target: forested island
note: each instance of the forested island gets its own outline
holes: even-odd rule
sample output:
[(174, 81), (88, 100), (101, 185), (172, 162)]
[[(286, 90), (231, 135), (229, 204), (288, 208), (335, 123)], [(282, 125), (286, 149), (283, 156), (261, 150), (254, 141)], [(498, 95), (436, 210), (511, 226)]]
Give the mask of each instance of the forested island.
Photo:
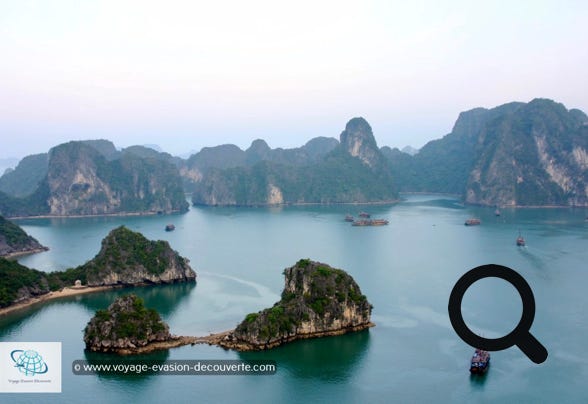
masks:
[(35, 298), (49, 298), (53, 296), (60, 296), (59, 291), (69, 290), (65, 295), (72, 295), (72, 291), (80, 293), (114, 287), (126, 287), (143, 285), (166, 284), (180, 282), (195, 282), (196, 274), (189, 264), (188, 260), (174, 251), (166, 241), (150, 241), (141, 234), (122, 226), (111, 231), (102, 241), (102, 248), (94, 258), (82, 265), (62, 271), (57, 271), (48, 273), (28, 268), (14, 261), (0, 258), (0, 308), (21, 304), (36, 302)]

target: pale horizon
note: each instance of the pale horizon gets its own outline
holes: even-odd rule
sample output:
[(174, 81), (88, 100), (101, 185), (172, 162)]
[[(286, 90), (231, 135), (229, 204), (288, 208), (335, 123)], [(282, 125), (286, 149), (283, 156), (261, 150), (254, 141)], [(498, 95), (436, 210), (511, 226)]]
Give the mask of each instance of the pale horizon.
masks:
[(171, 1), (167, 2), (78, 2), (73, 0), (12, 2), (0, 1), (0, 50), (4, 60), (0, 66), (0, 160), (46, 152), (53, 146), (71, 140), (110, 139), (118, 148), (153, 143), (175, 156), (222, 144), (234, 144), (245, 150), (254, 139), (263, 138), (271, 148), (297, 148), (316, 136), (338, 138), (348, 120), (361, 115), (370, 123), (379, 146), (418, 148), (449, 133), (460, 113), (477, 107), (491, 108), (513, 101), (528, 102), (535, 98), (547, 98), (588, 113), (585, 39), (588, 35), (588, 5), (580, 1), (522, 1), (515, 4), (455, 2), (332, 1), (285, 4), (270, 1), (228, 2)]

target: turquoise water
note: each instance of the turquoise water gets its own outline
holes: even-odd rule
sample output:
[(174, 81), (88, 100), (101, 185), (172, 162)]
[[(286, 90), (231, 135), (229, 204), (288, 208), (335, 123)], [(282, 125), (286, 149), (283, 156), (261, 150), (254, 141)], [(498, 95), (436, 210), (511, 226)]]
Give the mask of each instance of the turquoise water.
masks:
[[(132, 289), (151, 306), (159, 310), (174, 334), (201, 335), (233, 328), (246, 314), (273, 305), (283, 288), (283, 269), (306, 257), (348, 270), (374, 305), (372, 320), (378, 325), (364, 332), (338, 337), (301, 341), (263, 353), (237, 353), (210, 346), (187, 346), (154, 355), (160, 359), (275, 359), (279, 370), (272, 376), (156, 376), (134, 377), (74, 376), (71, 371), (71, 361), (86, 358), (81, 332), (95, 311), (127, 291), (111, 291), (56, 301), (0, 318), (0, 341), (63, 341), (63, 394), (19, 395), (0, 394), (0, 402), (163, 402), (354, 402), (587, 402), (585, 383), (588, 376), (588, 352), (585, 348), (588, 325), (586, 282), (588, 255), (587, 210), (506, 209), (496, 218), (493, 209), (465, 207), (450, 198), (434, 196), (410, 196), (401, 204), (368, 207), (373, 216), (390, 220), (388, 227), (353, 227), (343, 221), (344, 215), (368, 208), (351, 206), (319, 206), (272, 208), (193, 208), (186, 214), (173, 216), (22, 220), (18, 224), (52, 250), (19, 259), (22, 264), (46, 271), (76, 266), (95, 256), (101, 240), (113, 227), (123, 224), (154, 239), (164, 239), (189, 260), (198, 274), (198, 284)], [(515, 347), (492, 354), (492, 367), (484, 378), (470, 378), (467, 365), (474, 350), (459, 339), (451, 327), (447, 313), (448, 294), (459, 277), (473, 267), (490, 263), (509, 266), (523, 275), (534, 291), (537, 312), (531, 332), (547, 347), (550, 356), (543, 365), (535, 365)], [(515, 289), (499, 279), (485, 279), (474, 284), (464, 297), (463, 314), (471, 329), (490, 338), (509, 332), (518, 322), (523, 307)], [(482, 226), (465, 227), (466, 217), (481, 217)], [(528, 243), (524, 249), (514, 246), (519, 229)], [(166, 223), (175, 223), (175, 232), (164, 232)]]

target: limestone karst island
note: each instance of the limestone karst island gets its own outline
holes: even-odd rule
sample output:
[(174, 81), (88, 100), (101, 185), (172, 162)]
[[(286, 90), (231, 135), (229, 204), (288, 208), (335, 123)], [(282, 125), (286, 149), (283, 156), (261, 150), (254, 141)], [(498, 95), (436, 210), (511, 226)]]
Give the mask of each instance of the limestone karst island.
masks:
[(84, 339), (87, 349), (99, 352), (110, 352), (122, 354), (142, 353), (160, 349), (165, 349), (188, 344), (205, 343), (239, 351), (260, 350), (270, 349), (300, 339), (334, 336), (365, 329), (375, 325), (370, 321), (372, 306), (351, 276), (341, 269), (333, 268), (326, 264), (304, 259), (299, 261), (293, 266), (284, 270), (285, 284), (281, 299), (270, 308), (248, 314), (242, 322), (233, 330), (201, 337), (191, 336), (177, 336), (170, 334), (168, 325), (163, 322), (158, 313), (151, 309), (146, 309), (140, 299), (133, 295), (120, 297), (106, 310), (98, 310), (85, 328)]

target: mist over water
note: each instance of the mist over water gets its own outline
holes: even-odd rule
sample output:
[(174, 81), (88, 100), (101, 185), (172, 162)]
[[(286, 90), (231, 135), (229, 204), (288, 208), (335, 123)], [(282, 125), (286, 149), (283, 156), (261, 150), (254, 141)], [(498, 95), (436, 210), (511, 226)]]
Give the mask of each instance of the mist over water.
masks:
[[(165, 239), (189, 261), (198, 274), (197, 285), (175, 285), (111, 291), (59, 300), (0, 318), (1, 341), (63, 341), (63, 394), (38, 396), (45, 402), (114, 402), (193, 401), (197, 396), (198, 402), (420, 402), (424, 401), (447, 402), (581, 402), (587, 398), (584, 385), (588, 371), (588, 352), (584, 348), (588, 327), (588, 296), (585, 292), (588, 224), (586, 210), (555, 209), (502, 210), (501, 217), (495, 217), (493, 208), (464, 207), (451, 198), (432, 196), (409, 196), (402, 204), (379, 206), (317, 206), (270, 208), (193, 208), (184, 215), (141, 217), (23, 220), (18, 224), (52, 250), (18, 259), (22, 264), (48, 272), (84, 263), (98, 252), (102, 238), (121, 223), (151, 239)], [(331, 338), (300, 341), (266, 352), (239, 353), (208, 346), (181, 347), (165, 353), (167, 359), (275, 359), (279, 370), (275, 376), (151, 376), (140, 378), (121, 378), (73, 375), (69, 367), (74, 359), (85, 359), (82, 330), (96, 310), (107, 307), (117, 296), (131, 291), (144, 298), (147, 306), (158, 309), (174, 334), (201, 335), (233, 328), (246, 314), (268, 307), (278, 300), (283, 286), (282, 270), (304, 257), (344, 269), (353, 276), (374, 307), (373, 319), (377, 326), (360, 333)], [(536, 296), (536, 317), (531, 331), (547, 348), (550, 356), (543, 365), (534, 365), (518, 348), (492, 353), (492, 367), (483, 379), (470, 379), (468, 368), (473, 349), (460, 340), (451, 327), (447, 313), (448, 294), (459, 277), (473, 267), (492, 263), (512, 267), (526, 279)], [(470, 328), (488, 337), (497, 337), (512, 330), (520, 318), (522, 306), (515, 288), (498, 279), (486, 279), (473, 284), (464, 297), (463, 315)], [(388, 227), (353, 227), (342, 220), (347, 213), (355, 214), (366, 209), (375, 217), (390, 220)], [(480, 217), (483, 225), (471, 227), (462, 225), (468, 217)], [(25, 395), (3, 395), (9, 402), (27, 402)], [(528, 245), (521, 249), (514, 244), (520, 230)], [(175, 223), (175, 232), (164, 232), (166, 223)]]

